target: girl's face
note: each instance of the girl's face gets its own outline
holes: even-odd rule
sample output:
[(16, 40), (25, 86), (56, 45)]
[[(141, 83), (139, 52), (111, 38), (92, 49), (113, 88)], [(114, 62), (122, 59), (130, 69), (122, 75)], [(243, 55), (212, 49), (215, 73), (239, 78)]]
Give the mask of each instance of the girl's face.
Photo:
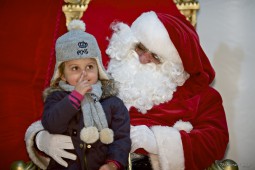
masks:
[(75, 86), (79, 80), (83, 71), (84, 71), (84, 73), (83, 80), (87, 80), (90, 85), (95, 84), (98, 80), (98, 68), (96, 60), (92, 58), (87, 58), (83, 59), (80, 59), (68, 61), (67, 60), (64, 64), (64, 73), (61, 77), (62, 80), (73, 86)]

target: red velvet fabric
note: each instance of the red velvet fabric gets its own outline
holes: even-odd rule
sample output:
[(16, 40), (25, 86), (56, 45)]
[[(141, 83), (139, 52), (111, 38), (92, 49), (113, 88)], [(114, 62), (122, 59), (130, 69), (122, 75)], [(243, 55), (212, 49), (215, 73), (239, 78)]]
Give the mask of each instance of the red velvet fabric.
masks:
[(1, 22), (0, 33), (0, 48), (1, 64), (0, 69), (1, 75), (0, 92), (1, 96), (0, 109), (0, 117), (1, 123), (0, 132), (1, 136), (0, 145), (0, 151), (1, 155), (0, 160), (0, 169), (10, 169), (10, 165), (13, 161), (20, 160), (29, 161), (25, 148), (24, 135), (27, 128), (31, 123), (40, 118), (42, 106), (41, 94), (44, 84), (51, 48), (53, 44), (53, 39), (55, 28), (58, 9), (61, 7), (58, 0), (51, 0), (37, 1), (31, 0), (23, 1), (15, 0), (11, 1), (7, 0), (1, 0), (0, 11), (1, 12), (0, 17)]
[[(0, 132), (1, 136), (0, 145), (0, 150), (1, 156), (0, 161), (1, 169), (9, 169), (12, 162), (18, 160), (28, 161), (29, 159), (25, 148), (24, 135), (27, 128), (34, 121), (40, 119), (43, 103), (41, 98), (43, 90), (48, 84), (52, 74), (55, 60), (54, 51), (54, 43), (57, 37), (66, 32), (65, 22), (65, 18), (61, 10), (61, 6), (64, 0), (45, 0), (41, 1), (29, 0), (24, 1), (16, 0), (1, 0), (0, 11), (0, 18), (1, 22), (0, 33), (0, 64), (1, 77), (0, 90), (1, 99), (0, 106), (0, 117), (1, 123)], [(112, 35), (109, 27), (110, 23), (115, 20), (123, 21), (127, 23), (131, 23), (143, 12), (151, 10), (158, 12), (163, 12), (170, 13), (181, 16), (181, 15), (171, 0), (163, 0), (159, 1), (149, 0), (145, 1), (129, 0), (108, 1), (104, 0), (92, 0), (83, 18), (87, 26), (87, 32), (94, 34), (98, 41), (100, 47), (104, 56), (103, 61), (106, 66), (108, 59), (104, 54), (108, 42), (105, 37)]]

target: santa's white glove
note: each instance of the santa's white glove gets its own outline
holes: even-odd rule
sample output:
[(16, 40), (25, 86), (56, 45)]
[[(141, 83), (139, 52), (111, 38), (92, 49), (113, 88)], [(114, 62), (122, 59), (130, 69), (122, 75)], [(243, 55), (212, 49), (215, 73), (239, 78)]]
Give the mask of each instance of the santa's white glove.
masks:
[(148, 152), (153, 154), (157, 154), (158, 153), (158, 149), (157, 144), (155, 137), (153, 133), (147, 126), (143, 125), (138, 125), (140, 126), (131, 126), (130, 136), (131, 138), (132, 144), (131, 148), (131, 152), (134, 152), (136, 149), (141, 148), (145, 149)]
[(65, 149), (74, 149), (74, 147), (70, 136), (61, 135), (57, 134), (51, 134), (47, 131), (40, 131), (36, 136), (36, 144), (39, 150), (42, 151), (51, 157), (57, 162), (61, 165), (66, 167), (68, 166), (67, 162), (62, 159), (63, 158), (71, 159), (72, 160), (76, 160), (77, 156), (75, 154), (65, 151)]

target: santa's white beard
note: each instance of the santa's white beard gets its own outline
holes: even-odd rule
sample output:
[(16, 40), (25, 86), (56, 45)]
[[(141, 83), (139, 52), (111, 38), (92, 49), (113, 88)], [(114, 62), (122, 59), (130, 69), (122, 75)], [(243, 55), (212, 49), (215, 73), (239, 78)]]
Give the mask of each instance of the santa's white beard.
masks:
[(166, 102), (172, 99), (173, 93), (176, 90), (177, 84), (172, 82), (168, 75), (164, 73), (162, 65), (157, 65), (153, 63), (143, 64), (140, 63), (137, 53), (133, 51), (131, 51), (126, 57), (119, 60), (112, 58), (109, 63), (107, 72), (111, 74), (111, 75), (118, 83), (119, 92), (118, 97), (123, 100), (124, 103), (128, 109), (133, 106), (139, 110), (140, 112), (145, 113), (149, 110), (155, 105)]

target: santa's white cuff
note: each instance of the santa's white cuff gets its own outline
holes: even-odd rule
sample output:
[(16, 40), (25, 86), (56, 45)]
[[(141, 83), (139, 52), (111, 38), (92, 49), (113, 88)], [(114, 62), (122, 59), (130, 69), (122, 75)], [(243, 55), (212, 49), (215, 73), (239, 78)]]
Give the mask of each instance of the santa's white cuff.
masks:
[(38, 122), (35, 122), (29, 126), (25, 134), (25, 138), (26, 148), (30, 158), (34, 164), (36, 164), (39, 168), (44, 169), (46, 169), (49, 163), (50, 159), (50, 158), (45, 157), (39, 154), (35, 148), (34, 145), (34, 139), (37, 132), (44, 129), (41, 123), (41, 121), (36, 121)]
[(155, 136), (157, 142), (158, 148), (158, 155), (151, 154), (149, 155), (151, 160), (152, 166), (154, 170), (159, 170), (159, 169), (163, 170), (167, 170), (171, 169), (176, 170), (184, 170), (185, 167), (184, 162), (184, 154), (181, 136), (178, 130), (172, 127), (164, 126), (154, 126), (150, 128), (153, 132)]

